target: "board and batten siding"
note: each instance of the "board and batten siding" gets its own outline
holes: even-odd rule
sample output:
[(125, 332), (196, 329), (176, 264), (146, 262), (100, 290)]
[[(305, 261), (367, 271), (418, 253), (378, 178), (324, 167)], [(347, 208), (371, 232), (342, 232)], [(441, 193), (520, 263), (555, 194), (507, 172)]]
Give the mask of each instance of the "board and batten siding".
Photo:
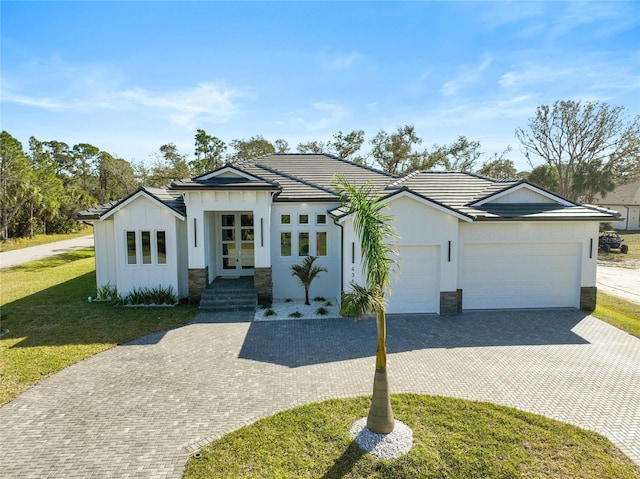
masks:
[(98, 289), (107, 285), (117, 286), (117, 273), (116, 269), (118, 262), (115, 250), (114, 223), (111, 219), (106, 221), (97, 221), (93, 223), (94, 239), (96, 274), (96, 282)]
[[(170, 286), (180, 295), (184, 294), (184, 284), (180, 285), (178, 269), (179, 257), (177, 230), (177, 222), (182, 222), (165, 207), (144, 196), (140, 196), (113, 215), (113, 223), (116, 264), (116, 273), (118, 292), (122, 294), (126, 294), (135, 288), (145, 287), (152, 288), (160, 286), (166, 288)], [(135, 265), (127, 265), (126, 231), (136, 231), (138, 255), (140, 252), (140, 231), (150, 231), (152, 236), (152, 249), (155, 242), (153, 238), (156, 231), (164, 231), (166, 235), (166, 264), (142, 264), (138, 261)]]

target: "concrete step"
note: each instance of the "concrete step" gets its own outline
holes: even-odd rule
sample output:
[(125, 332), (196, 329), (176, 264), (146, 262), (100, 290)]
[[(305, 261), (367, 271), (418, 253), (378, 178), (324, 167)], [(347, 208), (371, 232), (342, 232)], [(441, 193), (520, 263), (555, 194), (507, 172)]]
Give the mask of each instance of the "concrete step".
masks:
[(221, 312), (228, 311), (255, 311), (257, 307), (257, 293), (253, 290), (245, 289), (236, 290), (224, 289), (213, 289), (207, 290), (202, 294), (199, 309), (205, 311), (217, 311)]

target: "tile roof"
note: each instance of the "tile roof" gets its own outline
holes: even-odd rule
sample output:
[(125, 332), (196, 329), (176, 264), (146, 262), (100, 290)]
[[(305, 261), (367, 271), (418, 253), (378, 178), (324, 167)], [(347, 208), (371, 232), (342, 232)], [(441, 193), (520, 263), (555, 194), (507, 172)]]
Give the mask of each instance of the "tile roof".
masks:
[[(408, 191), (463, 216), (476, 220), (591, 220), (606, 221), (614, 218), (613, 214), (602, 208), (576, 204), (563, 199), (558, 203), (493, 203), (489, 200), (481, 205), (476, 205), (479, 201), (523, 184), (536, 189), (552, 197), (557, 196), (523, 180), (496, 180), (465, 172), (449, 172), (419, 171), (400, 177), (326, 154), (272, 154), (234, 164), (231, 168), (251, 178), (211, 175), (218, 170), (194, 178), (174, 182), (169, 188), (140, 188), (144, 191), (182, 215), (186, 213), (181, 191), (197, 189), (244, 189), (277, 191), (274, 202), (296, 202), (311, 201), (339, 203), (340, 199), (335, 186), (336, 175), (343, 175), (349, 182), (360, 185), (370, 181), (379, 194), (391, 197), (402, 191)], [(78, 214), (80, 219), (98, 219), (132, 195), (121, 201), (109, 203), (92, 208)], [(331, 212), (336, 218), (344, 215), (343, 208), (337, 208)]]
[(186, 216), (186, 207), (184, 203), (182, 195), (172, 191), (165, 188), (145, 187), (141, 187), (121, 200), (107, 202), (79, 212), (76, 217), (80, 220), (98, 220), (118, 206), (141, 192), (145, 193), (154, 199), (183, 216)]
[(611, 192), (606, 194), (603, 198), (598, 198), (593, 201), (597, 204), (633, 206), (640, 205), (640, 181), (619, 186)]

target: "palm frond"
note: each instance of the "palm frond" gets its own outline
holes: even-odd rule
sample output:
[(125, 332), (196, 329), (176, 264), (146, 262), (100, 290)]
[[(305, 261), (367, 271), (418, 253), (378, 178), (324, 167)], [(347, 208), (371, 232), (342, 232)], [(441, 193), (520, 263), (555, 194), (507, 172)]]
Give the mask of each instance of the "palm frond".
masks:
[(392, 256), (397, 253), (393, 244), (398, 235), (392, 224), (394, 218), (383, 210), (388, 207), (380, 197), (374, 194), (374, 185), (368, 182), (359, 187), (351, 184), (342, 176), (338, 176), (336, 180), (338, 189), (348, 214), (356, 213), (354, 217), (354, 230), (360, 239), (363, 259), (363, 271), (368, 286), (376, 285), (389, 288), (391, 283), (391, 276), (397, 263)]
[(367, 288), (352, 282), (350, 284), (351, 291), (343, 295), (340, 311), (339, 315), (355, 319), (359, 319), (367, 315), (372, 314), (385, 308), (385, 303), (384, 296), (378, 288)]

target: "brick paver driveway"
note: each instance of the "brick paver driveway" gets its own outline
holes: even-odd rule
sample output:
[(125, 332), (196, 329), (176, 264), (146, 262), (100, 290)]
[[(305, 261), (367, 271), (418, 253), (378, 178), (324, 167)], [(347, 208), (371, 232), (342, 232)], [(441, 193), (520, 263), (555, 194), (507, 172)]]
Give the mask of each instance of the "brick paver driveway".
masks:
[[(112, 477), (179, 478), (190, 453), (213, 439), (263, 416), (292, 406), (333, 397), (369, 394), (374, 369), (375, 326), (373, 321), (320, 320), (269, 322), (232, 322), (223, 317), (199, 316), (196, 323), (120, 346), (64, 370), (0, 408), (0, 474), (4, 477), (60, 477), (69, 478)], [(639, 464), (640, 453), (640, 341), (576, 310), (466, 313), (452, 319), (434, 316), (389, 318), (390, 373), (393, 391), (427, 393), (490, 401), (538, 413), (603, 433)]]

